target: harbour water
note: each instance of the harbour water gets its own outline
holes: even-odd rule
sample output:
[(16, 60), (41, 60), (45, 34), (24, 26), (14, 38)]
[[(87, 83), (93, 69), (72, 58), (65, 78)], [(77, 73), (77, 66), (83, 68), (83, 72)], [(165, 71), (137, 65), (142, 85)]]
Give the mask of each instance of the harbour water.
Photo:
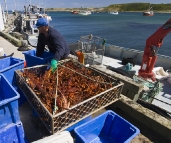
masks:
[[(159, 28), (168, 20), (171, 18), (171, 14), (169, 13), (155, 13), (154, 16), (149, 17), (147, 16), (143, 16), (141, 12), (119, 12), (119, 14), (118, 15), (114, 15), (106, 13), (93, 13), (90, 15), (86, 16), (74, 14), (72, 14), (69, 12), (49, 12), (49, 15), (51, 15), (53, 20), (51, 22), (51, 26), (55, 27), (66, 39), (68, 43), (72, 43), (78, 41), (80, 36), (83, 36), (91, 34), (107, 39), (107, 43), (113, 45), (115, 45), (127, 48), (135, 49), (143, 51), (145, 46), (146, 40), (150, 35), (151, 35)], [(171, 56), (171, 33), (167, 33), (169, 34), (164, 38), (163, 46), (159, 49), (158, 54), (164, 55)]]

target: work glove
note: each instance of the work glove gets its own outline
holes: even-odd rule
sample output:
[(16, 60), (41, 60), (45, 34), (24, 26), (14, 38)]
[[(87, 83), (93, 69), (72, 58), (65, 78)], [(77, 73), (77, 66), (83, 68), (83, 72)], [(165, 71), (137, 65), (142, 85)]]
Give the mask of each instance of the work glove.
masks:
[(52, 59), (51, 62), (51, 67), (53, 73), (57, 68), (58, 62), (58, 61), (54, 59)]

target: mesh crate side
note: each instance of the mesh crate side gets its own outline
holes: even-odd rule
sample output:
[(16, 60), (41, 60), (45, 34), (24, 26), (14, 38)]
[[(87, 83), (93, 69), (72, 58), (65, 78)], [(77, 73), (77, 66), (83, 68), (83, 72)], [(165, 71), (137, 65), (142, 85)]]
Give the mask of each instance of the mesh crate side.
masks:
[(18, 72), (16, 72), (16, 79), (18, 87), (21, 89), (24, 94), (24, 95), (27, 99), (32, 107), (36, 112), (42, 121), (43, 123), (50, 133), (52, 132), (52, 118), (49, 114), (48, 111), (43, 107), (45, 106), (42, 106), (41, 102), (37, 99), (35, 95), (32, 91), (24, 81)]

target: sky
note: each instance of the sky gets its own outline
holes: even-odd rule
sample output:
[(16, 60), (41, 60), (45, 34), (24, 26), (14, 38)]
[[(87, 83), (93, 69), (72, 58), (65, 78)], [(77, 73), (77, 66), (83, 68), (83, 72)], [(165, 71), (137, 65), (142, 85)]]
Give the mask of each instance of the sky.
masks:
[(110, 6), (108, 5), (114, 4), (131, 3), (137, 2), (137, 3), (141, 2), (154, 4), (158, 4), (165, 3), (163, 4), (171, 3), (171, 0), (163, 0), (161, 3), (161, 0), (141, 0), (143, 1), (139, 0), (0, 0), (1, 5), (5, 8), (5, 4), (4, 2), (6, 1), (8, 11), (9, 10), (23, 10), (25, 4), (27, 7), (30, 3), (33, 4), (37, 4), (41, 6), (43, 6), (47, 8), (79, 8), (83, 7), (84, 8), (92, 7), (96, 8)]

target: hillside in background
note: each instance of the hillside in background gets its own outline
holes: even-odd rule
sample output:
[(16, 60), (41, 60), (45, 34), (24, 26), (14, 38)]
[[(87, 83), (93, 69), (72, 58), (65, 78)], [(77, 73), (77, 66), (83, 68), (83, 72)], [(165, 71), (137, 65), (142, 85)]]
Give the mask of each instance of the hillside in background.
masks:
[[(171, 12), (171, 3), (165, 4), (158, 4), (142, 3), (126, 3), (124, 4), (114, 4), (107, 6), (109, 7), (93, 8), (88, 8), (88, 10), (95, 11), (107, 12), (112, 11), (135, 11), (135, 12), (139, 11), (143, 11), (147, 10), (149, 6), (152, 6), (153, 7), (153, 11), (158, 12)], [(45, 10), (50, 11), (70, 11), (77, 10), (77, 11), (85, 9), (87, 10), (87, 8), (48, 8)]]
[(156, 11), (171, 11), (171, 3), (169, 4), (158, 4), (142, 3), (129, 3), (125, 4), (114, 4), (109, 6), (105, 8), (104, 7), (104, 11), (110, 11), (114, 10), (123, 11), (143, 11), (147, 10), (149, 6), (153, 7), (153, 10)]

